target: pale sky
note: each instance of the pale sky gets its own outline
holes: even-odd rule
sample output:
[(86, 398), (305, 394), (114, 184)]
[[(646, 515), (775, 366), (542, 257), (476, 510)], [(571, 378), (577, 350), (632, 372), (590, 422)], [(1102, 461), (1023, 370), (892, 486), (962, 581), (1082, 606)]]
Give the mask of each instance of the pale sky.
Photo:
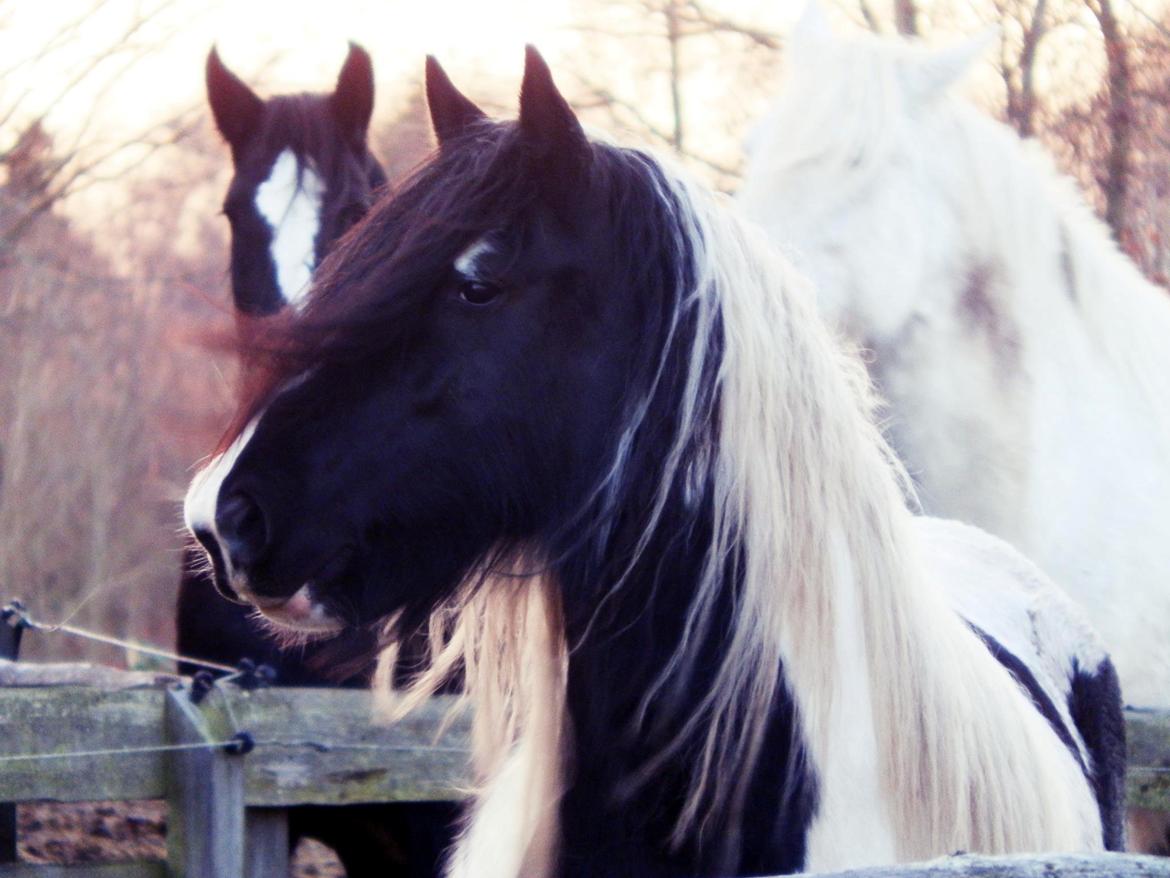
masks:
[[(0, 151), (28, 121), (42, 114), (59, 147), (76, 135), (92, 152), (116, 143), (187, 106), (205, 113), (203, 71), (208, 48), (216, 44), (226, 64), (262, 94), (331, 89), (351, 39), (363, 45), (373, 57), (378, 95), (375, 116), (386, 118), (418, 87), (425, 54), (436, 54), (459, 86), (476, 101), (511, 101), (519, 85), (525, 42), (539, 47), (565, 86), (567, 60), (588, 56), (604, 40), (573, 27), (591, 16), (606, 15), (604, 0), (265, 0), (0, 0)], [(804, 0), (708, 0), (708, 6), (736, 19), (779, 31), (803, 8)], [(616, 40), (597, 73), (597, 80), (646, 99), (621, 68), (640, 60), (621, 56), (626, 44)], [(132, 36), (124, 50), (91, 67), (144, 14), (150, 23)], [(621, 27), (648, 29), (627, 3), (609, 10)], [(712, 62), (697, 81), (700, 87), (717, 82), (722, 65)], [(15, 105), (14, 124), (3, 125), (4, 114)], [(710, 99), (694, 87), (695, 100)]]
[[(661, 86), (639, 81), (632, 45), (573, 26), (600, 17), (618, 29), (645, 30), (662, 24), (639, 16), (636, 3), (608, 4), (601, 0), (202, 0), (0, 0), (0, 151), (28, 120), (43, 115), (60, 148), (63, 138), (78, 137), (92, 151), (120, 141), (187, 106), (206, 113), (202, 70), (209, 47), (216, 44), (227, 65), (264, 94), (331, 89), (351, 39), (361, 43), (373, 57), (378, 94), (375, 115), (385, 120), (418, 87), (425, 53), (436, 54), (464, 92), (479, 102), (510, 102), (520, 82), (524, 43), (535, 43), (549, 61), (562, 86), (572, 90), (571, 68), (586, 67), (592, 77), (661, 122), (668, 104)], [(728, 125), (719, 112), (739, 105), (745, 115), (758, 110), (726, 90), (732, 59), (711, 52), (691, 58), (697, 66), (686, 91), (690, 109), (712, 107), (712, 125), (691, 125), (691, 143), (707, 138), (703, 151), (715, 155), (737, 149), (743, 133)], [(733, 19), (780, 35), (804, 8), (806, 0), (706, 0), (705, 6)], [(1047, 40), (1045, 52), (1076, 64), (1083, 76), (1086, 53), (1059, 51), (1062, 40), (1084, 38), (1083, 31), (1064, 29)], [(149, 24), (130, 38), (129, 49), (90, 67), (140, 15), (152, 12)], [(959, 25), (966, 30), (977, 28), (972, 6), (947, 2), (949, 18), (966, 9), (973, 22)], [(926, 19), (936, 4), (919, 0)], [(15, 105), (14, 122), (4, 124), (4, 115)], [(683, 48), (704, 52), (697, 42)], [(869, 0), (878, 8), (890, 0)], [(76, 77), (81, 84), (65, 88)]]
[[(162, 47), (140, 61), (99, 98), (105, 107), (116, 108), (117, 124), (130, 128), (143, 125), (172, 109), (202, 97), (203, 61), (214, 43), (229, 66), (249, 82), (269, 83), (278, 91), (325, 90), (333, 81), (351, 39), (363, 44), (373, 55), (379, 86), (419, 76), (424, 54), (435, 53), (452, 72), (479, 71), (495, 76), (515, 76), (521, 65), (523, 43), (533, 41), (552, 59), (571, 47), (578, 36), (564, 27), (572, 20), (571, 0), (497, 0), (481, 2), (446, 0), (218, 0), (211, 2), (148, 0), (52, 0), (0, 0), (0, 72), (0, 99), (6, 103), (30, 86), (41, 92), (28, 102), (30, 108), (43, 100), (53, 82), (64, 82), (116, 39), (142, 10), (161, 10), (149, 27), (133, 37), (135, 43)], [(50, 113), (54, 127), (84, 113), (121, 62), (116, 57), (90, 73), (91, 87), (79, 89)], [(67, 23), (78, 21), (81, 27), (59, 49), (37, 63), (12, 68), (40, 52)]]

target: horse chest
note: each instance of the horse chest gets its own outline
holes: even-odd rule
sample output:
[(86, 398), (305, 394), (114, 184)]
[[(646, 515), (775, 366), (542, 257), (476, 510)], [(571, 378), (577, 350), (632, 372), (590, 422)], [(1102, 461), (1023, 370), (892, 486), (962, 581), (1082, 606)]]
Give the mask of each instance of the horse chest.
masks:
[[(740, 794), (702, 834), (691, 833), (677, 847), (668, 841), (687, 799), (687, 789), (696, 772), (704, 771), (700, 740), (688, 741), (672, 751), (675, 738), (699, 708), (697, 704), (668, 713), (651, 708), (638, 728), (631, 715), (652, 680), (638, 673), (638, 662), (623, 662), (621, 645), (611, 646), (597, 664), (610, 672), (599, 678), (588, 651), (575, 654), (570, 667), (568, 709), (572, 732), (571, 779), (560, 807), (562, 874), (699, 875), (754, 874), (784, 874), (803, 870), (808, 864), (808, 835), (818, 810), (818, 780), (797, 719), (795, 703), (786, 691), (775, 701), (758, 762)], [(734, 815), (743, 815), (739, 830), (732, 828)], [(693, 691), (704, 691), (705, 680), (696, 680)], [(711, 672), (700, 667), (695, 672), (699, 678)], [(738, 858), (727, 852), (739, 848)]]

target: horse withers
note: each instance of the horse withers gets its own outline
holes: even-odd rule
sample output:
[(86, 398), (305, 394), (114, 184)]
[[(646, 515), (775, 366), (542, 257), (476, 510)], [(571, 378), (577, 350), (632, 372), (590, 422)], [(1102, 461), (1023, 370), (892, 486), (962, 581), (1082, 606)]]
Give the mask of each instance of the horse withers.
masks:
[(240, 415), (234, 441), (195, 477), (186, 500), (186, 521), (212, 555), (217, 583), (286, 627), (340, 630), (382, 619), (410, 630), (431, 619), (435, 663), (396, 704), (407, 708), (462, 658), (474, 711), (473, 743), (480, 782), (469, 822), (450, 859), (451, 876), (776, 874), (909, 860), (958, 851), (1116, 850), (1121, 841), (1124, 729), (1113, 666), (1084, 618), (1036, 568), (999, 540), (962, 525), (913, 517), (905, 507), (900, 472), (873, 422), (864, 367), (838, 345), (813, 311), (813, 291), (763, 239), (714, 197), (650, 154), (588, 139), (535, 49), (528, 51), (517, 122), (491, 122), (429, 61), (428, 93), (439, 151), (328, 255), (297, 320), (270, 327), (266, 381)]
[[(216, 126), (230, 146), (234, 171), (223, 206), (231, 228), (231, 292), (242, 327), (301, 304), (315, 267), (334, 242), (365, 215), (387, 178), (367, 146), (367, 130), (375, 100), (372, 64), (363, 48), (352, 43), (332, 93), (260, 97), (224, 65), (214, 48), (206, 63), (207, 92)], [(380, 638), (372, 628), (362, 628), (330, 640), (285, 645), (251, 609), (223, 598), (216, 590), (201, 551), (186, 550), (177, 610), (177, 647), (180, 654), (235, 666), (245, 659), (272, 667), (279, 685), (368, 687)], [(454, 804), (413, 803), (401, 805), (297, 808), (290, 811), (290, 836), (294, 845), (302, 835), (320, 839), (336, 851), (349, 876), (432, 875), (438, 871), (438, 857), (457, 813)], [(241, 336), (241, 355), (248, 370), (247, 331)], [(182, 663), (179, 671), (193, 674), (200, 666)]]

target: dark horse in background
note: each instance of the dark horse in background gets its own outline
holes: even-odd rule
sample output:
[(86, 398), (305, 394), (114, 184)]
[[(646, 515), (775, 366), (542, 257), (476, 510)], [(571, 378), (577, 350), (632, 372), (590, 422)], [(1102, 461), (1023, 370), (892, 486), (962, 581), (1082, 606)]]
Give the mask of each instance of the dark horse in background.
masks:
[[(364, 49), (352, 44), (332, 94), (297, 94), (261, 99), (224, 65), (213, 48), (206, 65), (208, 96), (217, 127), (231, 148), (234, 172), (223, 207), (231, 227), (231, 290), (240, 326), (299, 304), (317, 264), (337, 238), (364, 216), (386, 177), (367, 146), (367, 129), (373, 107), (374, 87), (371, 61)], [(368, 686), (378, 639), (369, 629), (283, 650), (252, 609), (221, 597), (194, 548), (186, 550), (177, 611), (177, 648), (181, 654), (234, 666), (246, 659), (273, 668), (277, 684)], [(448, 802), (398, 805), (293, 808), (290, 817), (290, 843), (304, 836), (315, 837), (335, 849), (349, 876), (435, 875), (456, 809)], [(241, 338), (241, 353), (247, 370), (246, 331)], [(181, 673), (195, 673), (197, 665), (180, 665)]]
[[(430, 62), (427, 87), (439, 151), (330, 252), (297, 319), (267, 324), (265, 379), (240, 413), (231, 443), (192, 480), (185, 521), (211, 558), (217, 584), (291, 629), (342, 631), (384, 618), (410, 631), (428, 617), (448, 638), (434, 641), (436, 672), (464, 656), (479, 784), (470, 822), (449, 862), (456, 878), (668, 878), (826, 871), (951, 854), (1119, 849), (1124, 788), (1124, 729), (1116, 675), (1101, 642), (1077, 608), (1034, 566), (1003, 542), (971, 527), (912, 515), (905, 502), (904, 477), (876, 426), (863, 364), (816, 317), (814, 290), (764, 238), (714, 196), (651, 154), (589, 139), (536, 51), (529, 49), (517, 121), (491, 122)], [(404, 699), (421, 698), (439, 678), (422, 673)]]

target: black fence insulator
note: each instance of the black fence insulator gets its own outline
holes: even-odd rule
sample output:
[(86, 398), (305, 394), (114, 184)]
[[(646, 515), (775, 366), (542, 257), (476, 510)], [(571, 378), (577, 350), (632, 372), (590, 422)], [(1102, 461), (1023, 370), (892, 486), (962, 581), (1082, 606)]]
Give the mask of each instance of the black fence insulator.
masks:
[(215, 686), (215, 677), (210, 671), (202, 670), (196, 673), (192, 679), (189, 697), (192, 704), (199, 704)]
[(244, 658), (238, 664), (238, 675), (231, 681), (239, 688), (250, 691), (272, 685), (276, 678), (276, 670), (266, 664), (257, 664), (252, 659)]
[(25, 615), (25, 608), (19, 600), (13, 600), (0, 611), (0, 658), (12, 660), (18, 659), (21, 640), (23, 632), (28, 625)]
[(234, 755), (245, 755), (251, 752), (255, 746), (255, 742), (253, 736), (248, 731), (241, 731), (232, 736), (232, 742), (225, 746), (225, 752)]

